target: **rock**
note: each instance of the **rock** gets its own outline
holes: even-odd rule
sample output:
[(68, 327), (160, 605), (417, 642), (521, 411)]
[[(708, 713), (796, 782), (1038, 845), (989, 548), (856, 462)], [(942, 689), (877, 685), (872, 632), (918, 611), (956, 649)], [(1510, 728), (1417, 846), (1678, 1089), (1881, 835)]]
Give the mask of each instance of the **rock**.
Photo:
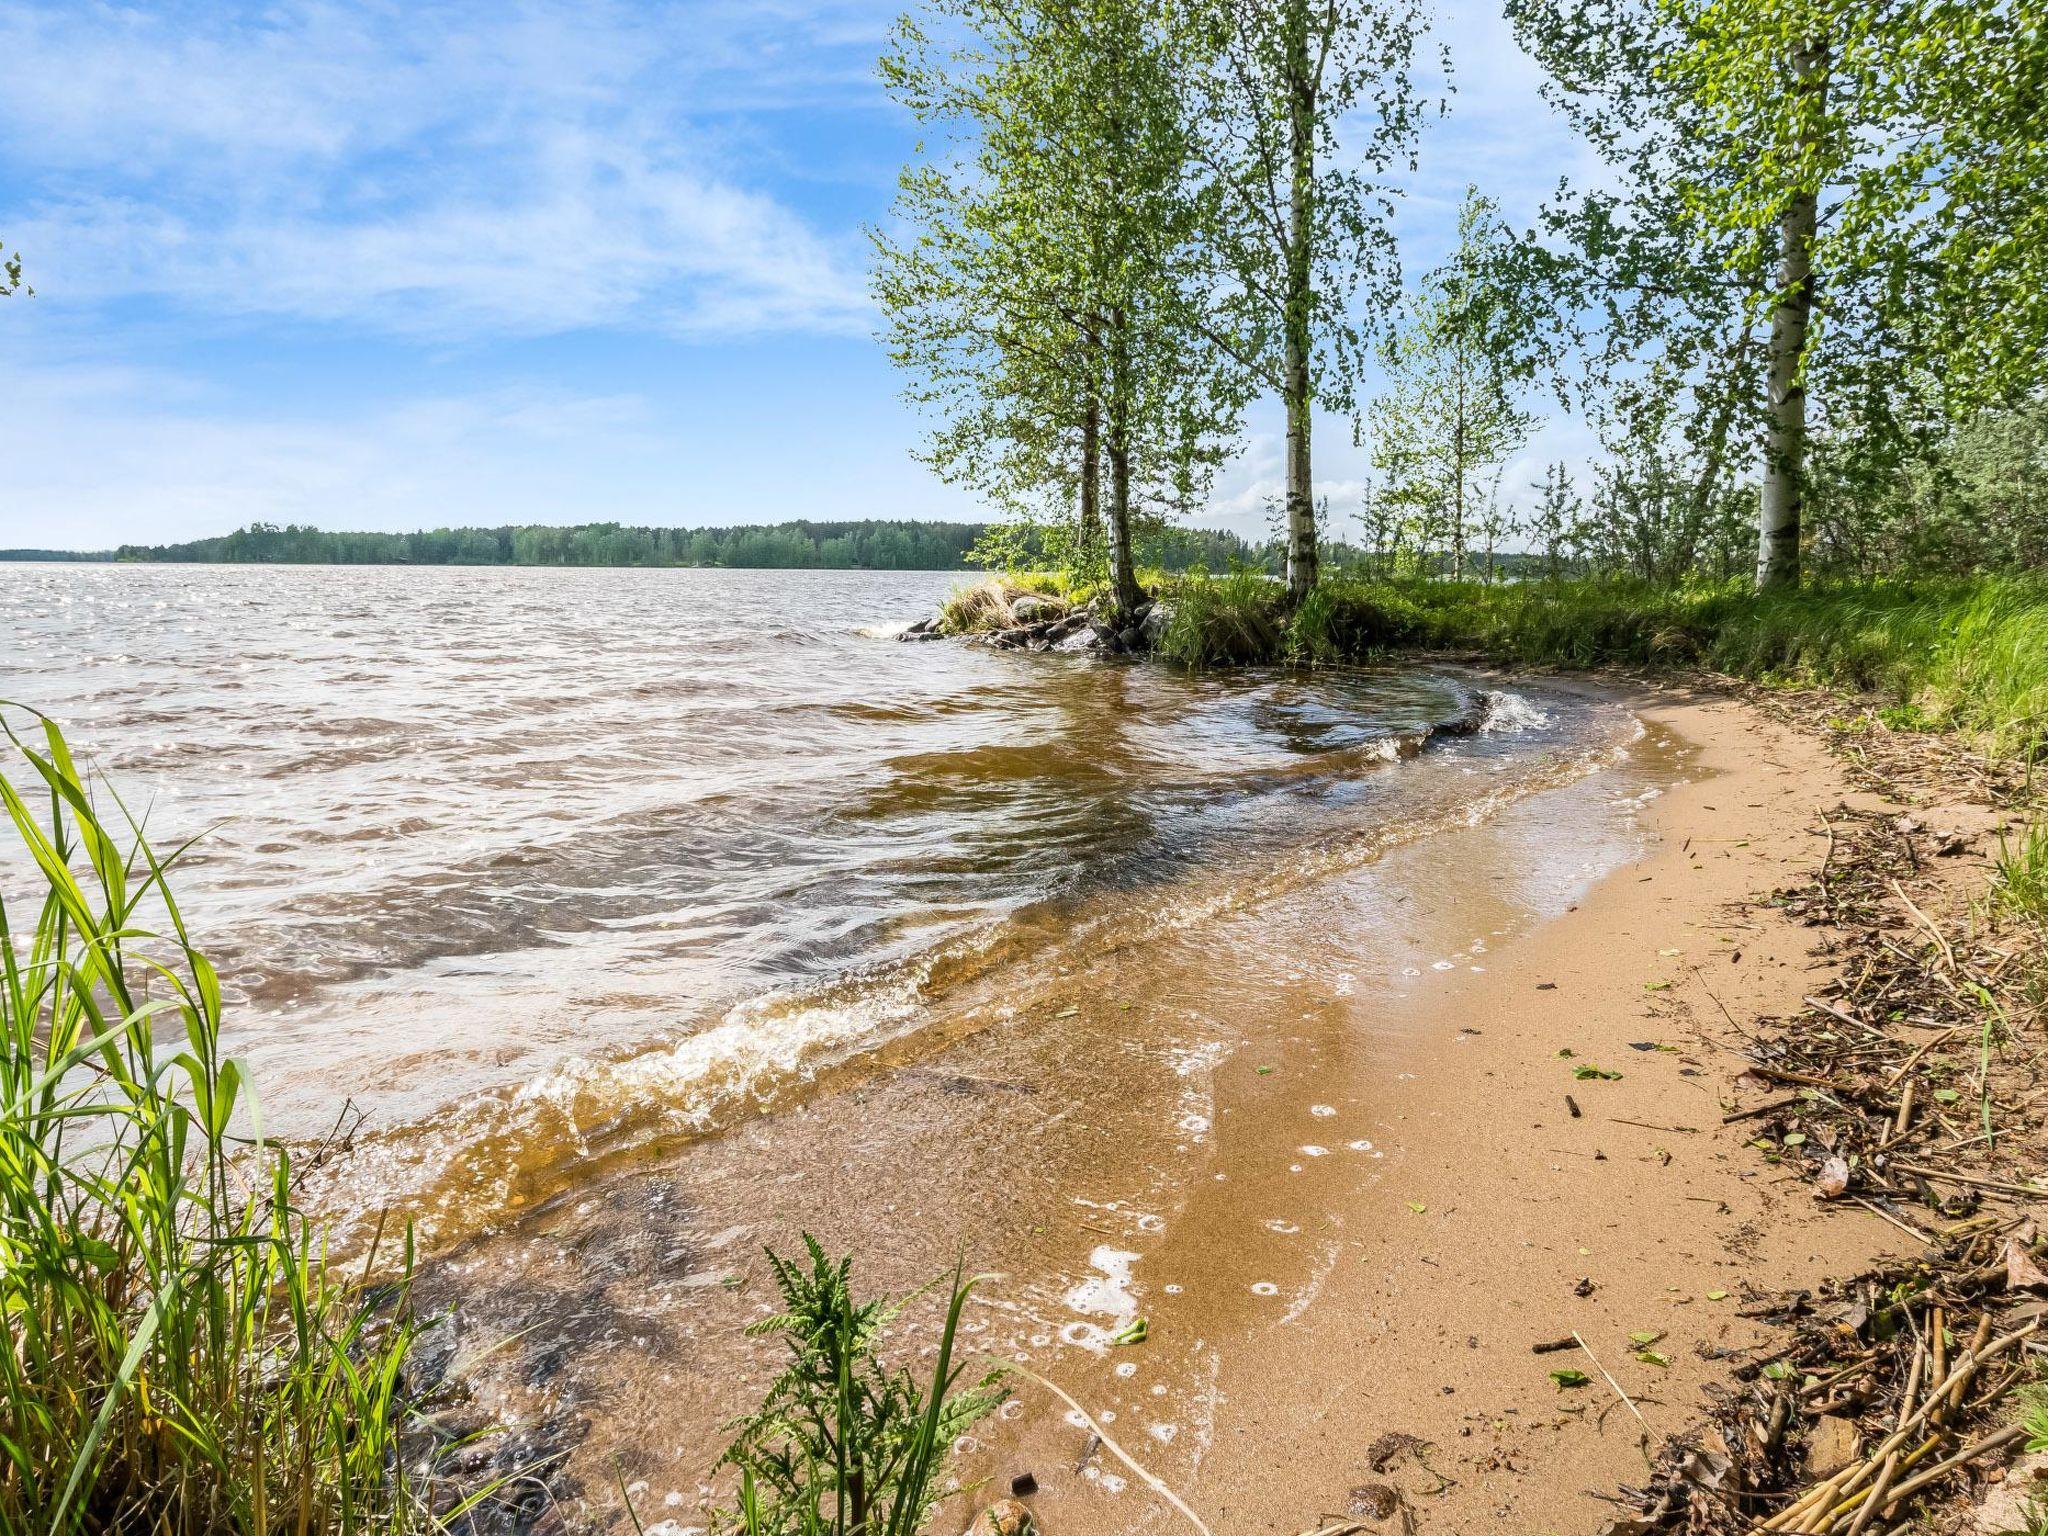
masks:
[(943, 638), (940, 618), (931, 617), (912, 624), (898, 634), (896, 638), (900, 641), (913, 642), (932, 640)]
[(1060, 600), (1030, 593), (1024, 593), (1012, 599), (1009, 606), (1013, 621), (1020, 626), (1064, 617), (1068, 606)]
[(1820, 1172), (1815, 1181), (1814, 1196), (1819, 1199), (1837, 1199), (1847, 1191), (1852, 1173), (1845, 1159), (1839, 1156), (1831, 1156), (1826, 1159)]
[(2048, 1453), (2033, 1453), (2022, 1457), (2008, 1469), (2003, 1480), (1991, 1489), (1973, 1512), (1965, 1529), (1974, 1536), (2024, 1536), (2040, 1527), (2030, 1521), (2031, 1510), (2048, 1494)]
[(1386, 1484), (1367, 1483), (1350, 1489), (1348, 1512), (1355, 1517), (1376, 1521), (1386, 1520), (1395, 1514), (1400, 1507), (1401, 1499), (1397, 1490)]
[(1806, 1474), (1809, 1479), (1817, 1481), (1827, 1478), (1851, 1464), (1857, 1459), (1859, 1436), (1855, 1423), (1847, 1418), (1831, 1415), (1823, 1415), (1817, 1419), (1807, 1441), (1805, 1463)]
[(1054, 650), (1070, 653), (1113, 653), (1117, 647), (1116, 633), (1100, 621), (1088, 621), (1082, 627), (1071, 632), (1054, 646)]
[(1038, 1529), (1028, 1508), (1016, 1499), (1004, 1499), (990, 1506), (977, 1515), (964, 1536), (1037, 1536)]
[(1172, 608), (1166, 603), (1156, 601), (1148, 605), (1139, 626), (1145, 646), (1148, 650), (1157, 650), (1172, 620), (1173, 614)]

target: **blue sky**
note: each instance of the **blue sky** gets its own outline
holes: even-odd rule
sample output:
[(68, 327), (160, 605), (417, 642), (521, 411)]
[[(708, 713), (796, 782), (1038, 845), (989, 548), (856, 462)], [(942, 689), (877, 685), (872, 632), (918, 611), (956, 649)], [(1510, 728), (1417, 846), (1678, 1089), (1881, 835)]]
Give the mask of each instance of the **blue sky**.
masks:
[[(874, 84), (872, 65), (901, 0), (692, 0), (672, 5), (500, 0), (483, 3), (0, 3), (0, 241), (20, 248), (37, 296), (0, 301), (0, 544), (93, 547), (212, 534), (257, 519), (388, 530), (456, 523), (623, 521), (678, 525), (866, 516), (975, 517), (979, 508), (910, 458), (921, 430), (871, 337), (862, 226), (883, 220), (914, 130)], [(1468, 179), (1525, 223), (1559, 175), (1584, 169), (1584, 154), (1548, 111), (1494, 4), (1445, 0), (1437, 24), (1457, 73), (1450, 116), (1432, 125), (1399, 222), (1410, 274), (1441, 257)], [(1256, 533), (1281, 474), (1278, 418), (1268, 406), (1249, 418), (1242, 458), (1219, 480), (1208, 522)], [(1318, 485), (1342, 512), (1367, 464), (1344, 421), (1319, 431)], [(1534, 478), (1545, 458), (1582, 456), (1582, 432), (1554, 422), (1507, 473), (1511, 489)]]

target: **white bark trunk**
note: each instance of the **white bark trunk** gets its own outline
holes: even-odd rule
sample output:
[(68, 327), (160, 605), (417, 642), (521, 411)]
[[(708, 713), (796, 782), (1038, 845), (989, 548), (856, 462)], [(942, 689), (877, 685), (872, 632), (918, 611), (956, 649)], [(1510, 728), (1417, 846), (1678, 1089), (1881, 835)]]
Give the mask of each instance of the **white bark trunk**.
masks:
[[(1780, 217), (1780, 266), (1768, 348), (1768, 420), (1764, 473), (1759, 512), (1759, 547), (1756, 582), (1759, 591), (1797, 587), (1801, 578), (1801, 532), (1805, 470), (1807, 417), (1803, 365), (1814, 294), (1812, 255), (1817, 225), (1817, 198), (1810, 189), (1793, 192)], [(1794, 58), (1797, 91), (1814, 96), (1812, 117), (1824, 110), (1827, 62), (1826, 45), (1814, 40), (1800, 46)]]

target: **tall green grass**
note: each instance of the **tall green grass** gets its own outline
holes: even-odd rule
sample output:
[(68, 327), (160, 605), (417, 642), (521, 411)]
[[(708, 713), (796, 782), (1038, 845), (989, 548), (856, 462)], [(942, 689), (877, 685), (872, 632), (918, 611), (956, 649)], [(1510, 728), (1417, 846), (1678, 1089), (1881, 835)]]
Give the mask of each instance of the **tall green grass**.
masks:
[(160, 857), (125, 811), (105, 819), (55, 724), (23, 738), (7, 724), (0, 792), (13, 842), (0, 858), (0, 1172), (0, 1303), (9, 1345), (0, 1358), (0, 1531), (137, 1533), (141, 1536), (386, 1536), (435, 1528), (417, 1473), (407, 1471), (404, 1369), (415, 1328), (399, 1294), (381, 1300), (328, 1265), (319, 1234), (295, 1205), (291, 1159), (263, 1138), (253, 1090), (241, 1065), (221, 1052), (221, 981), (189, 933), (168, 879), (183, 849)]
[(1220, 576), (1194, 575), (1169, 586), (1171, 613), (1159, 642), (1160, 654), (1189, 668), (1241, 664), (1271, 660), (1282, 646), (1285, 632), (1283, 588), (1269, 577), (1257, 571), (1238, 571)]

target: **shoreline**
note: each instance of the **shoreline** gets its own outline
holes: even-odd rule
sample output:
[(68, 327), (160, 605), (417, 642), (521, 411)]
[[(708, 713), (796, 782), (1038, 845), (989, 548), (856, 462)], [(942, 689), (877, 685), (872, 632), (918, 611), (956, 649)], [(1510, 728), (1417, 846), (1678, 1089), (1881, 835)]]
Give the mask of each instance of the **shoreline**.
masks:
[[(759, 1245), (789, 1249), (799, 1229), (853, 1255), (864, 1292), (911, 1290), (965, 1249), (970, 1268), (996, 1270), (969, 1311), (975, 1346), (1049, 1370), (1218, 1532), (1291, 1532), (1404, 1508), (1417, 1529), (1457, 1532), (1510, 1518), (1529, 1531), (1595, 1530), (1614, 1487), (1650, 1480), (1639, 1425), (1582, 1354), (1531, 1349), (1578, 1332), (1639, 1408), (1657, 1441), (1703, 1421), (1702, 1389), (1727, 1378), (1727, 1356), (1767, 1336), (1743, 1311), (1762, 1296), (1862, 1270), (1905, 1244), (1879, 1215), (1819, 1211), (1796, 1174), (1768, 1166), (1721, 1117), (1742, 1062), (1728, 1019), (1790, 1014), (1822, 983), (1808, 928), (1755, 902), (1821, 861), (1814, 811), (1860, 795), (1822, 743), (1726, 696), (1545, 678), (1543, 685), (1621, 699), (1649, 727), (1630, 764), (1534, 791), (1487, 819), (1388, 847), (1368, 868), (1210, 926), (1178, 955), (1112, 949), (1063, 983), (1077, 999), (1115, 1008), (1076, 1053), (1062, 1031), (997, 1021), (879, 1059), (849, 1082), (590, 1190), (521, 1231), (464, 1247), (438, 1279), (465, 1308), (459, 1351), (511, 1333), (539, 1296), (575, 1298), (577, 1327), (513, 1362), (482, 1404), (547, 1445), (552, 1425), (579, 1452), (560, 1492), (567, 1527), (628, 1528), (600, 1461), (613, 1454), (650, 1533), (675, 1536), (701, 1526), (717, 1426), (764, 1381), (765, 1356), (736, 1349), (740, 1329), (770, 1309)], [(1029, 1388), (962, 1450), (962, 1481), (1035, 1478), (1034, 1507), (1049, 1532), (1170, 1530), (1179, 1524), (1057, 1407)], [(1642, 846), (1612, 851), (1605, 874), (1524, 868), (1552, 824), (1591, 827), (1623, 790)], [(1330, 952), (1284, 976), (1235, 976), (1227, 942), (1237, 922), (1269, 944), (1276, 924)], [(1343, 939), (1399, 978), (1479, 923), (1469, 966), (1441, 962), (1412, 986), (1345, 971)], [(1560, 911), (1518, 923), (1515, 873), (1573, 893)], [(923, 1172), (879, 1190), (860, 1171), (885, 1154)], [(914, 1310), (889, 1358), (911, 1364), (929, 1337)], [(1134, 1314), (1148, 1318), (1148, 1341), (1121, 1349), (1101, 1341)], [(1056, 1342), (1040, 1319), (1078, 1314), (1099, 1319)], [(1202, 1047), (1153, 1014), (1204, 1018)], [(1373, 904), (1390, 890), (1416, 896), (1411, 911)], [(1585, 1371), (1586, 1386), (1555, 1386), (1558, 1367)], [(672, 1287), (694, 1298), (685, 1314), (664, 1311)]]
[[(1170, 1321), (1216, 1340), (1217, 1437), (1185, 1480), (1160, 1472), (1218, 1531), (1284, 1533), (1355, 1520), (1363, 1530), (1405, 1508), (1421, 1528), (1461, 1533), (1504, 1519), (1527, 1531), (1592, 1531), (1614, 1512), (1598, 1498), (1649, 1475), (1639, 1424), (1600, 1377), (1603, 1366), (1635, 1402), (1656, 1442), (1700, 1419), (1702, 1391), (1728, 1368), (1702, 1352), (1746, 1349), (1767, 1335), (1743, 1310), (1762, 1296), (1860, 1270), (1905, 1245), (1879, 1216), (1818, 1211), (1802, 1181), (1770, 1169), (1721, 1118), (1742, 1062), (1726, 1017), (1791, 1014), (1820, 983), (1807, 929), (1754, 904), (1775, 885), (1808, 872), (1823, 855), (1813, 812), (1855, 794), (1824, 749), (1735, 702), (1664, 690), (1629, 701), (1651, 727), (1679, 738), (1690, 763), (1646, 808), (1643, 856), (1607, 873), (1568, 910), (1491, 949), (1484, 973), (1462, 972), (1407, 1011), (1394, 1065), (1371, 1052), (1352, 1075), (1321, 1059), (1308, 1072), (1338, 1118), (1360, 1107), (1386, 1156), (1371, 1178), (1323, 1192), (1319, 1223), (1295, 1222), (1322, 1251), (1314, 1298), (1277, 1321), (1245, 1323), (1233, 1299), (1255, 1281), (1232, 1240), (1252, 1212), (1287, 1200), (1286, 1146), (1304, 1131), (1286, 1111), (1290, 1077), (1239, 1054), (1217, 1074), (1217, 1188), (1198, 1192), (1146, 1266), (1155, 1273), (1202, 1268), (1207, 1290), (1231, 1299)], [(1132, 1493), (1110, 1509), (1033, 1462), (1047, 1529), (1172, 1530), (1176, 1518)], [(1461, 861), (1497, 833), (1491, 824), (1433, 838), (1422, 862)], [(1595, 1352), (1535, 1353), (1531, 1347), (1578, 1333)], [(1058, 1430), (1009, 1454), (1050, 1459)], [(1561, 1389), (1549, 1374), (1562, 1366), (1585, 1372), (1586, 1385)], [(1575, 1078), (1580, 1067), (1621, 1072), (1620, 1080)]]
[[(1747, 1299), (1860, 1269), (1903, 1245), (1879, 1217), (1818, 1212), (1801, 1181), (1776, 1178), (1721, 1115), (1742, 1067), (1727, 1016), (1788, 1015), (1819, 982), (1807, 929), (1755, 904), (1774, 886), (1810, 870), (1823, 854), (1813, 812), (1853, 794), (1824, 750), (1736, 703), (1661, 692), (1632, 701), (1643, 719), (1688, 743), (1696, 771), (1670, 784), (1647, 810), (1644, 857), (1601, 879), (1573, 908), (1499, 953), (1483, 978), (1469, 976), (1430, 1009), (1410, 1071), (1377, 1089), (1402, 1151), (1379, 1184), (1352, 1192), (1343, 1226), (1351, 1251), (1332, 1272), (1317, 1305), (1221, 1380), (1233, 1423), (1190, 1494), (1222, 1530), (1289, 1531), (1326, 1520), (1368, 1517), (1393, 1492), (1426, 1529), (1464, 1531), (1506, 1518), (1529, 1530), (1592, 1530), (1612, 1512), (1595, 1498), (1648, 1473), (1638, 1422), (1600, 1379), (1603, 1366), (1636, 1403), (1657, 1442), (1697, 1418), (1701, 1391), (1727, 1370), (1700, 1353), (1760, 1343), (1764, 1329), (1741, 1315)], [(1599, 1363), (1576, 1350), (1536, 1354), (1532, 1347), (1579, 1334)], [(1585, 1372), (1587, 1385), (1560, 1389), (1548, 1374), (1560, 1366)], [(1574, 1076), (1587, 1068), (1621, 1072), (1619, 1081)], [(1302, 1390), (1275, 1396), (1270, 1383), (1302, 1382)]]

